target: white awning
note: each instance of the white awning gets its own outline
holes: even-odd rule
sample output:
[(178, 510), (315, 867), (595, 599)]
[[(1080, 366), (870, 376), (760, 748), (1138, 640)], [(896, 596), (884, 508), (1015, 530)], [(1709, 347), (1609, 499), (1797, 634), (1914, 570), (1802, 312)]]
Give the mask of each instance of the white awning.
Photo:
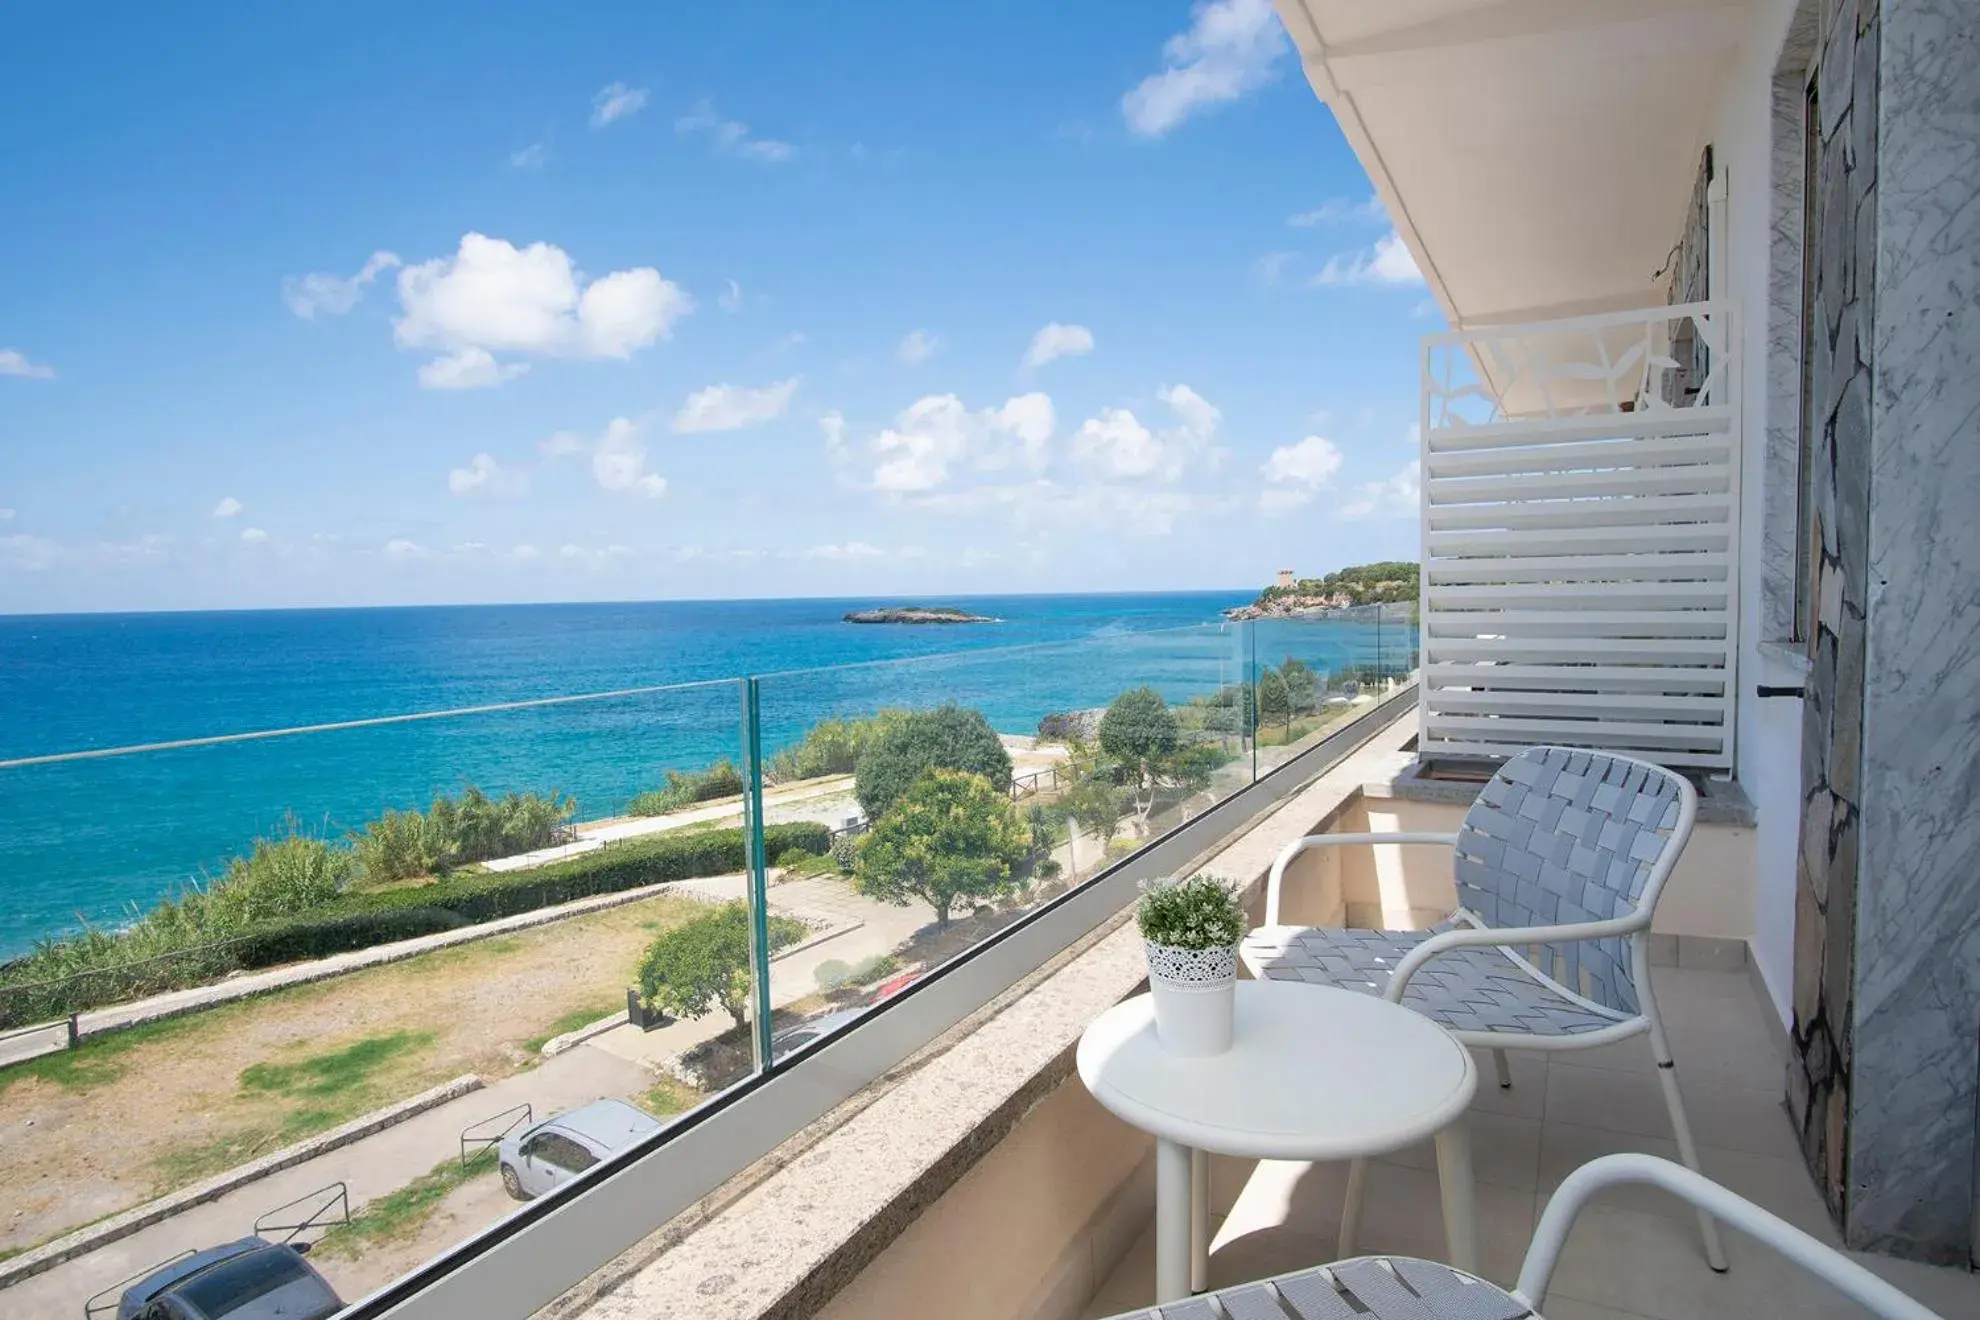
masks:
[(1658, 277), (1682, 228), (1714, 102), (1751, 15), (1748, 0), (1274, 0), (1315, 90), (1332, 110), (1449, 320), (1460, 328), (1573, 316), (1663, 301), (1664, 281)]

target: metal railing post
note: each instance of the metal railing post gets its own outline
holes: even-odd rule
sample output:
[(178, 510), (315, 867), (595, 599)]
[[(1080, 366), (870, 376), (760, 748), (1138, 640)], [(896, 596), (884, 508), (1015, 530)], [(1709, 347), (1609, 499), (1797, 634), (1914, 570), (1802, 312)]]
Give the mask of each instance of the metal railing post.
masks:
[(742, 706), (746, 773), (744, 799), (745, 837), (750, 917), (750, 955), (753, 1012), (753, 1051), (758, 1071), (768, 1070), (772, 1062), (769, 930), (767, 908), (767, 871), (764, 829), (759, 680), (753, 676), (743, 680)]

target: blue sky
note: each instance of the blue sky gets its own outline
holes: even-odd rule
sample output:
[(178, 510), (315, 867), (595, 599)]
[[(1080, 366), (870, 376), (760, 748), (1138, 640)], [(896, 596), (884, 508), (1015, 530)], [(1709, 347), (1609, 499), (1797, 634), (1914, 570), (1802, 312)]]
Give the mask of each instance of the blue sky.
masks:
[(1013, 3), (983, 6), (485, 5), (475, 7), (119, 6), (111, 15), (43, 5), (12, 14), (0, 57), (0, 338), (0, 611), (1225, 587), (1372, 558), (1415, 555), (1415, 344), (1442, 324), (1327, 111), (1313, 96), (1266, 0)]

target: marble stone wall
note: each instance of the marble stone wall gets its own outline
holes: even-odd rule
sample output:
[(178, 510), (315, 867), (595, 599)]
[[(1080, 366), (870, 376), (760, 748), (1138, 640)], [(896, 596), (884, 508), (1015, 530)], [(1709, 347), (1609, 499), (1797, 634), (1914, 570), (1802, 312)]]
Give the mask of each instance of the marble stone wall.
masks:
[(1812, 109), (1804, 121), (1814, 136), (1806, 185), (1812, 189), (1805, 236), (1811, 255), (1802, 315), (1804, 385), (1810, 434), (1810, 594), (1814, 605), (1803, 716), (1800, 843), (1797, 857), (1792, 1046), (1787, 1099), (1806, 1157), (1833, 1214), (1848, 1228), (1855, 926), (1859, 879), (1864, 677), (1867, 639), (1874, 295), (1876, 236), (1879, 0), (1824, 0)]
[[(1671, 254), (1666, 292), (1667, 304), (1683, 304), (1707, 300), (1710, 295), (1710, 229), (1708, 191), (1712, 176), (1712, 153), (1709, 146), (1700, 160), (1682, 234)], [(1674, 407), (1691, 406), (1696, 381), (1703, 380), (1709, 371), (1705, 348), (1698, 340), (1692, 323), (1687, 319), (1674, 328), (1670, 354), (1680, 367), (1664, 377), (1664, 401)]]
[(1856, 260), (1860, 277), (1875, 245), (1874, 313), (1864, 360), (1871, 364), (1867, 655), (1862, 673), (1861, 872), (1857, 893), (1848, 1162), (1852, 1187), (1845, 1229), (1850, 1245), (1939, 1262), (1966, 1261), (1974, 1245), (1976, 1112), (1980, 1089), (1980, 5), (1971, 0), (1886, 0), (1869, 16), (1872, 56), (1854, 61), (1854, 104), (1875, 106), (1874, 136), (1853, 132), (1850, 152), (1874, 162), (1874, 222), (1859, 222)]

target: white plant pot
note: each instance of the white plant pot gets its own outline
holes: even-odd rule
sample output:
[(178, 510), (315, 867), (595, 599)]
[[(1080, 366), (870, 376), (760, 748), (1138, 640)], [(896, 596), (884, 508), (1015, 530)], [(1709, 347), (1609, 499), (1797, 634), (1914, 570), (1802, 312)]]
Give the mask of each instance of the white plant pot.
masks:
[(1230, 1048), (1233, 1032), (1237, 955), (1236, 946), (1203, 950), (1186, 949), (1146, 942), (1157, 1038), (1167, 1051), (1187, 1058), (1219, 1055)]

